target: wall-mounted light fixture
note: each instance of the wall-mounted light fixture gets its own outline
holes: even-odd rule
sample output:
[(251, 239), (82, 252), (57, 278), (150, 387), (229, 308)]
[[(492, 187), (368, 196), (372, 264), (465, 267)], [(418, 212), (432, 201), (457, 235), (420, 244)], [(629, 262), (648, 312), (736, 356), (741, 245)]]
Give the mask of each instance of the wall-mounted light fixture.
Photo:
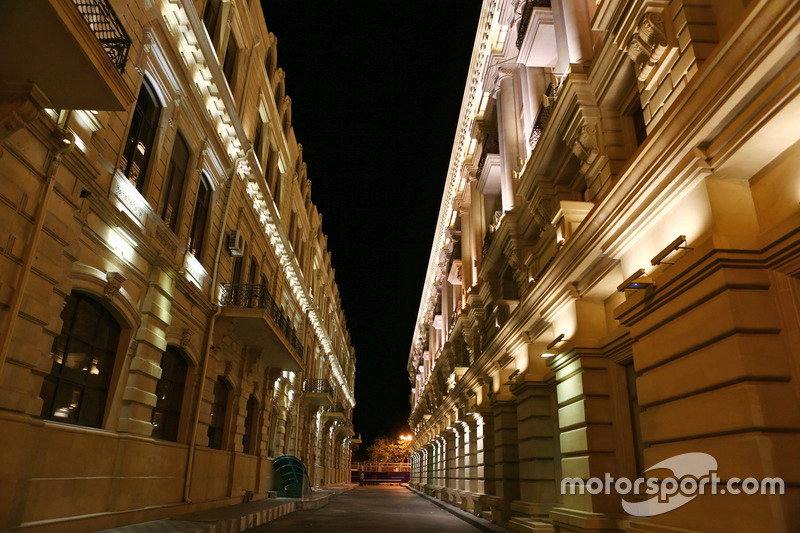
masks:
[(570, 340), (564, 338), (566, 334), (561, 333), (552, 341), (548, 344), (545, 351), (541, 355), (542, 358), (548, 358), (556, 356), (560, 353), (556, 346), (562, 342)]
[(618, 292), (642, 290), (655, 285), (655, 282), (650, 277), (646, 275), (644, 269), (639, 269), (618, 286)]
[(508, 380), (505, 384), (506, 385), (513, 385), (514, 383), (514, 379), (518, 374), (519, 376), (520, 370), (518, 369), (516, 370), (515, 370), (509, 375)]
[(651, 265), (655, 266), (663, 264), (673, 264), (675, 263), (665, 261), (672, 253), (678, 250), (691, 250), (692, 248), (686, 246), (686, 235), (681, 235), (673, 241), (655, 256), (651, 261)]

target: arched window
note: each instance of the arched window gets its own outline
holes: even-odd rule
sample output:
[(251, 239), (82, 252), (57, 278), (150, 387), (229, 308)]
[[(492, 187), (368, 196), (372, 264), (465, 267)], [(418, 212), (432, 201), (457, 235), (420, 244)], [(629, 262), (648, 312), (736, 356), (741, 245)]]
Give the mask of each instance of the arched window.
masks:
[(255, 449), (257, 429), (258, 415), (257, 410), (258, 404), (254, 396), (250, 394), (246, 407), (246, 412), (244, 432), (242, 440), (243, 452), (249, 454), (253, 454), (257, 451)]
[(222, 449), (223, 445), (223, 438), (228, 400), (228, 388), (225, 382), (222, 378), (218, 378), (214, 387), (214, 397), (211, 412), (211, 420), (209, 424), (207, 434), (209, 443), (209, 447), (216, 449)]
[(189, 161), (190, 153), (187, 144), (182, 135), (178, 133), (175, 138), (169, 165), (167, 172), (165, 185), (166, 195), (164, 205), (162, 211), (162, 218), (174, 232), (177, 226), (178, 214), (180, 210), (182, 194)]
[(126, 175), (139, 191), (143, 191), (145, 182), (147, 168), (153, 146), (161, 109), (150, 82), (145, 78), (140, 89), (119, 168)]
[(205, 239), (205, 234), (211, 198), (211, 188), (205, 175), (202, 173), (199, 181), (198, 191), (195, 203), (191, 228), (189, 245), (190, 249), (197, 259), (202, 262), (201, 256)]
[(66, 304), (61, 316), (63, 323), (61, 334), (55, 339), (51, 350), (52, 364), (49, 375), (45, 377), (40, 394), (43, 401), (41, 417), (57, 421), (91, 427), (101, 427), (118, 345), (121, 328), (107, 310), (94, 300), (79, 293), (72, 293), (66, 300)]
[(180, 421), (180, 415), (183, 399), (188, 366), (179, 352), (174, 347), (168, 347), (162, 356), (161, 363), (162, 374), (156, 388), (157, 402), (152, 415), (153, 432), (152, 436), (156, 438), (173, 441), (177, 440)]

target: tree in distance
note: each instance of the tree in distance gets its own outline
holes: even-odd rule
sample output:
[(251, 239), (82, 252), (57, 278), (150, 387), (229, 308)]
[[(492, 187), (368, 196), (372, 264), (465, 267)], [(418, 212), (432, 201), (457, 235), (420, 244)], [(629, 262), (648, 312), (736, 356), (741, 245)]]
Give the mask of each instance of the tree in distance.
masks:
[(393, 463), (401, 463), (408, 462), (410, 455), (409, 447), (411, 440), (402, 438), (398, 439), (394, 439), (386, 437), (378, 437), (371, 446), (367, 447), (367, 452), (370, 462)]

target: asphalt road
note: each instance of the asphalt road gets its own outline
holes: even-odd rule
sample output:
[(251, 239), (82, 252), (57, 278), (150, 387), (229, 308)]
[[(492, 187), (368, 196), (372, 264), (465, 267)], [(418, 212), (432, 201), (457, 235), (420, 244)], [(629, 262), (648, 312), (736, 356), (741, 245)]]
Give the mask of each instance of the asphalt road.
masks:
[(329, 504), (321, 509), (298, 511), (249, 531), (249, 533), (300, 532), (315, 532), (326, 533), (330, 532), (355, 533), (369, 532), (392, 533), (443, 533), (474, 533), (482, 531), (453, 515), (427, 500), (403, 487), (395, 486), (363, 486), (331, 498)]

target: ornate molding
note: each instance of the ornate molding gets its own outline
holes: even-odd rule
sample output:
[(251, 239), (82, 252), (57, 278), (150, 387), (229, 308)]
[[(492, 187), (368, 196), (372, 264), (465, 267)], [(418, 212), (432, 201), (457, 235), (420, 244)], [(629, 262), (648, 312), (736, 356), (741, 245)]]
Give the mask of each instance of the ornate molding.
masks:
[(570, 145), (573, 152), (580, 162), (582, 166), (591, 164), (596, 158), (599, 152), (598, 148), (597, 133), (596, 128), (591, 125), (584, 125), (578, 132), (575, 138)]
[(118, 272), (112, 272), (106, 272), (106, 279), (107, 281), (104, 287), (103, 293), (106, 298), (111, 299), (118, 293), (122, 285), (127, 279), (125, 276)]
[(627, 53), (633, 62), (638, 80), (642, 82), (646, 81), (655, 67), (659, 64), (669, 46), (663, 17), (660, 13), (650, 12), (642, 16), (626, 48)]
[(190, 345), (193, 333), (191, 329), (185, 327), (182, 331), (182, 337), (181, 335), (180, 345), (182, 348), (186, 348)]

